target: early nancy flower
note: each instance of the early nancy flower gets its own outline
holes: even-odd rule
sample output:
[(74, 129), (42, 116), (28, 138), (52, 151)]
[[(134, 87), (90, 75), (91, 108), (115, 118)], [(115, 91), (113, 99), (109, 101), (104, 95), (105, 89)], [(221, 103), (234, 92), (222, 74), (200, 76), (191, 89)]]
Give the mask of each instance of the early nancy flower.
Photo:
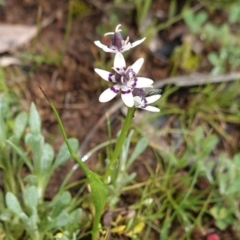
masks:
[(120, 32), (121, 32), (120, 26), (121, 28), (121, 24), (120, 24), (116, 26), (115, 32), (110, 32), (105, 34), (105, 36), (108, 35), (113, 35), (111, 41), (111, 45), (109, 46), (107, 46), (103, 44), (99, 41), (96, 41), (93, 43), (106, 52), (111, 52), (113, 53), (122, 52), (122, 53), (142, 43), (145, 39), (144, 37), (143, 39), (133, 42), (135, 43), (130, 43), (129, 41), (129, 37), (125, 40), (124, 41)]
[(132, 93), (134, 97), (134, 106), (137, 108), (139, 108), (153, 112), (159, 112), (160, 110), (159, 108), (152, 106), (150, 106), (148, 105), (160, 99), (161, 95), (160, 93), (155, 94), (151, 95), (146, 95), (146, 93), (145, 89), (134, 89)]
[(145, 88), (150, 87), (154, 83), (151, 79), (143, 77), (136, 77), (136, 76), (140, 69), (144, 61), (143, 57), (139, 59), (131, 66), (126, 69), (126, 64), (123, 55), (119, 52), (117, 52), (114, 61), (114, 66), (115, 74), (104, 70), (99, 69), (95, 69), (95, 72), (105, 80), (110, 82), (114, 84), (114, 85), (106, 90), (100, 95), (99, 100), (101, 102), (107, 102), (114, 98), (121, 89), (121, 96), (124, 103), (129, 107), (134, 107), (134, 100), (132, 92), (134, 88)]

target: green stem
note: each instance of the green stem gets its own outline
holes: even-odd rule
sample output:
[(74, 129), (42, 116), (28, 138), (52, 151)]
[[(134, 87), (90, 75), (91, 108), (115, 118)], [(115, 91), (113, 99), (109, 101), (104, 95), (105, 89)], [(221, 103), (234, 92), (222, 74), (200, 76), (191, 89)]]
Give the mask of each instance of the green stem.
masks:
[(72, 149), (67, 137), (65, 130), (59, 115), (55, 107), (51, 101), (47, 98), (49, 101), (49, 103), (57, 119), (57, 121), (59, 125), (61, 131), (65, 142), (70, 153), (70, 154), (74, 159), (81, 167), (85, 173), (88, 178), (88, 174), (89, 170), (82, 161)]
[(95, 214), (93, 222), (92, 232), (92, 240), (98, 240), (99, 224), (101, 219), (101, 215), (104, 208), (105, 207), (108, 194), (108, 191), (106, 186), (102, 181), (100, 176), (89, 169), (87, 167), (83, 162), (72, 149), (68, 140), (66, 133), (59, 115), (54, 105), (53, 104), (40, 87), (40, 88), (45, 96), (48, 100), (51, 107), (57, 119), (57, 121), (59, 125), (65, 142), (72, 158), (77, 162), (84, 172), (88, 180), (89, 184), (91, 187), (91, 192), (93, 200), (93, 203), (95, 207)]
[(128, 108), (128, 110), (126, 118), (122, 129), (119, 137), (117, 140), (116, 146), (112, 155), (110, 163), (107, 168), (104, 178), (104, 182), (109, 182), (108, 180), (111, 175), (113, 170), (114, 170), (117, 163), (118, 157), (122, 149), (123, 144), (129, 130), (133, 117), (135, 109), (136, 108)]

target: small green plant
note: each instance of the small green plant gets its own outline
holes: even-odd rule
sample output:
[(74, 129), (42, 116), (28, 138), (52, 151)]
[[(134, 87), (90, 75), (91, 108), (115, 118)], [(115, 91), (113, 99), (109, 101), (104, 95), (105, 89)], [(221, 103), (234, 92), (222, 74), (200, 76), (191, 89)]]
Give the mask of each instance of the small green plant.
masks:
[(220, 50), (219, 48), (218, 52), (213, 51), (208, 54), (208, 58), (209, 62), (213, 65), (212, 74), (220, 74), (225, 72), (229, 70), (235, 70), (240, 65), (239, 56), (240, 51), (239, 44), (239, 32), (231, 32), (231, 24), (239, 22), (236, 16), (239, 10), (239, 4), (233, 4), (229, 11), (228, 23), (220, 24), (214, 24), (210, 22), (206, 22), (208, 17), (206, 11), (201, 11), (195, 14), (189, 10), (186, 10), (184, 16), (184, 20), (188, 27), (190, 32), (198, 36), (208, 45), (214, 44), (214, 46), (219, 45)]
[(209, 210), (210, 213), (214, 218), (219, 229), (225, 230), (229, 226), (233, 225), (233, 226), (237, 227), (240, 221), (240, 209), (238, 203), (240, 187), (239, 182), (240, 184), (240, 154), (238, 153), (234, 155), (233, 159), (231, 159), (224, 154), (220, 155), (214, 171), (214, 175), (213, 179), (217, 182), (217, 186), (219, 191), (219, 195), (216, 199), (214, 206)]
[[(62, 185), (60, 189), (51, 202), (45, 200), (46, 189), (50, 179), (55, 170), (69, 159), (70, 155), (65, 144), (61, 147), (59, 153), (55, 156), (53, 148), (49, 144), (44, 142), (44, 137), (41, 133), (41, 120), (34, 104), (32, 104), (29, 115), (24, 112), (18, 114), (10, 125), (9, 116), (10, 107), (8, 103), (7, 97), (1, 96), (0, 103), (0, 129), (1, 133), (0, 146), (0, 166), (3, 176), (3, 190), (1, 190), (1, 195), (0, 218), (3, 224), (4, 234), (9, 238), (18, 239), (22, 236), (32, 239), (38, 239), (53, 238), (57, 232), (62, 232), (66, 239), (72, 239), (79, 232), (79, 219), (85, 215), (83, 210), (77, 207), (76, 203), (76, 199), (72, 198), (70, 193), (65, 190), (66, 185)], [(78, 141), (75, 139), (69, 139), (73, 149), (78, 150)], [(24, 167), (28, 173), (23, 176), (23, 171)], [(25, 141), (24, 147), (22, 144), (23, 137)]]

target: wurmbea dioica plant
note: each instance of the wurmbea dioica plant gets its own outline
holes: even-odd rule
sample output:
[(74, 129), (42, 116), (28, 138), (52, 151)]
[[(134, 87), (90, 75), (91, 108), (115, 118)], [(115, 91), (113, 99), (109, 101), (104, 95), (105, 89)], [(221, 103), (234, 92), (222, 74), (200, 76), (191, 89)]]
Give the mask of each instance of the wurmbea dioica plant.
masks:
[[(88, 168), (83, 161), (74, 151), (68, 140), (62, 123), (58, 113), (55, 107), (48, 97), (45, 95), (49, 102), (54, 112), (58, 122), (66, 144), (71, 156), (79, 165), (86, 175), (91, 191), (92, 199), (95, 209), (95, 214), (93, 222), (93, 227), (91, 232), (93, 240), (98, 240), (99, 225), (102, 213), (107, 203), (107, 198), (109, 194), (108, 187), (110, 188), (109, 184), (114, 185), (117, 179), (114, 173), (117, 167), (120, 167), (117, 164), (118, 159), (129, 130), (135, 109), (138, 108), (154, 112), (160, 111), (158, 108), (148, 105), (158, 100), (161, 96), (159, 92), (152, 94), (146, 94), (146, 88), (152, 88), (153, 80), (143, 77), (136, 77), (144, 61), (143, 57), (139, 59), (132, 65), (126, 68), (126, 63), (122, 53), (138, 45), (146, 39), (144, 38), (133, 43), (129, 43), (129, 38), (123, 41), (120, 28), (121, 25), (118, 25), (114, 33), (107, 33), (106, 35), (112, 35), (111, 46), (105, 46), (99, 41), (95, 41), (95, 44), (107, 52), (115, 53), (113, 68), (114, 72), (110, 72), (100, 69), (95, 69), (95, 72), (105, 80), (111, 82), (112, 86), (103, 92), (99, 97), (100, 102), (106, 102), (112, 99), (120, 92), (124, 103), (128, 108), (128, 112), (119, 136), (117, 139), (115, 148), (110, 158), (110, 162), (107, 167), (106, 172), (103, 178)], [(44, 91), (40, 88), (44, 94)]]
[(129, 43), (129, 37), (124, 41), (121, 32), (120, 25), (118, 25), (115, 30), (115, 32), (106, 33), (105, 35), (112, 35), (111, 42), (109, 46), (104, 45), (99, 41), (94, 41), (95, 45), (99, 47), (106, 52), (115, 53), (113, 68), (114, 72), (110, 72), (101, 69), (95, 68), (95, 71), (100, 77), (109, 82), (112, 83), (112, 86), (106, 90), (100, 95), (99, 100), (101, 102), (107, 102), (111, 100), (121, 91), (121, 96), (124, 103), (128, 108), (128, 112), (114, 151), (111, 158), (110, 163), (108, 167), (104, 178), (107, 183), (114, 180), (111, 177), (111, 173), (115, 167), (119, 155), (131, 123), (133, 116), (135, 108), (139, 108), (150, 111), (155, 112), (161, 111), (159, 109), (153, 106), (148, 105), (158, 100), (161, 96), (159, 93), (151, 95), (146, 94), (146, 88), (152, 88), (153, 81), (151, 79), (143, 77), (136, 77), (144, 61), (143, 57), (139, 59), (132, 65), (126, 68), (126, 63), (124, 57), (122, 53), (138, 45), (146, 39), (144, 38), (133, 43)]

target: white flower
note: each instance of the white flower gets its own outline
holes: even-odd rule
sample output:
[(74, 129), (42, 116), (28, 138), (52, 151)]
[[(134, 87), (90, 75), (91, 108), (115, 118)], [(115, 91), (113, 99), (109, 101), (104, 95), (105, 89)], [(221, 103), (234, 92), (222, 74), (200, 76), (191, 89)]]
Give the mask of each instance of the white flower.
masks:
[(134, 100), (132, 92), (134, 88), (139, 88), (150, 87), (153, 83), (152, 79), (141, 77), (136, 77), (136, 76), (140, 69), (144, 61), (143, 58), (138, 59), (134, 64), (126, 69), (126, 65), (125, 60), (123, 56), (120, 52), (117, 52), (114, 61), (114, 66), (115, 74), (104, 70), (99, 69), (95, 69), (96, 73), (105, 80), (110, 82), (114, 84), (114, 85), (106, 90), (100, 95), (99, 100), (101, 102), (107, 102), (113, 99), (121, 89), (121, 96), (124, 103), (129, 107), (134, 107)]
[(102, 49), (103, 51), (108, 52), (114, 53), (121, 52), (123, 53), (124, 52), (142, 43), (145, 39), (145, 38), (142, 39), (134, 42), (132, 43), (129, 42), (129, 37), (125, 40), (124, 41), (120, 32), (121, 32), (120, 26), (121, 28), (121, 24), (120, 24), (116, 26), (115, 32), (110, 32), (105, 34), (105, 36), (108, 35), (113, 35), (111, 41), (111, 45), (109, 46), (107, 46), (103, 44), (99, 41), (94, 41), (95, 45)]
[(134, 106), (137, 108), (139, 108), (153, 112), (159, 112), (160, 110), (159, 108), (152, 106), (150, 106), (148, 105), (160, 99), (161, 95), (161, 94), (158, 93), (153, 95), (147, 96), (145, 98), (145, 89), (135, 89), (133, 90), (134, 102)]

